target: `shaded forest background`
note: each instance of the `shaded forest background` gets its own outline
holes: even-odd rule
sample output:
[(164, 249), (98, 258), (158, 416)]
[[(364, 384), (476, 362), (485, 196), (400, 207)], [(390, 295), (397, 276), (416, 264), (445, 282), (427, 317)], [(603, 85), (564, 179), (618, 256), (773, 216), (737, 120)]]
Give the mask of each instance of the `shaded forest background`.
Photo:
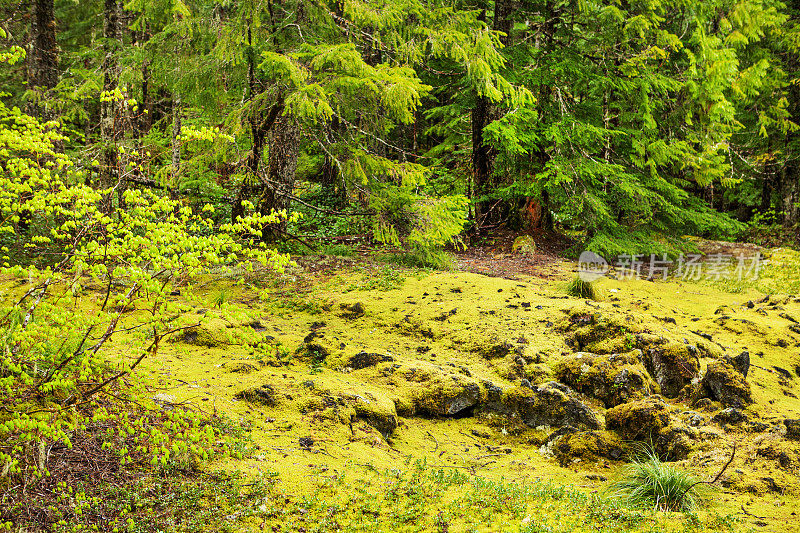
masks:
[[(606, 254), (673, 251), (683, 235), (796, 243), (800, 206), (798, 140), (800, 31), (796, 3), (767, 0), (517, 1), (326, 1), (38, 0), (0, 3), (0, 24), (7, 34), (4, 49), (24, 51), (24, 60), (2, 65), (0, 80), (4, 102), (40, 119), (65, 136), (57, 145), (83, 172), (85, 182), (102, 192), (107, 214), (126, 208), (123, 191), (136, 187), (159, 192), (222, 224), (252, 213), (287, 212), (286, 218), (263, 227), (264, 240), (313, 243), (343, 235), (366, 235), (381, 243), (404, 247), (421, 263), (435, 263), (439, 248), (496, 228), (565, 233), (584, 247)], [(36, 215), (19, 220), (21, 239)]]

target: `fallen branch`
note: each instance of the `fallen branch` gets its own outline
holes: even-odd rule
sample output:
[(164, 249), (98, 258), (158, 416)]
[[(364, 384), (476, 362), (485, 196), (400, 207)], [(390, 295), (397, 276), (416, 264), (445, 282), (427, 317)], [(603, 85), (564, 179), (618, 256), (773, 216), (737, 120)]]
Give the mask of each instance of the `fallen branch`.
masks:
[(713, 480), (709, 481), (700, 481), (696, 482), (691, 485), (681, 494), (679, 499), (681, 498), (697, 485), (702, 484), (707, 484), (711, 485), (717, 482), (732, 462), (735, 456), (737, 445), (734, 440), (732, 453), (729, 459)]

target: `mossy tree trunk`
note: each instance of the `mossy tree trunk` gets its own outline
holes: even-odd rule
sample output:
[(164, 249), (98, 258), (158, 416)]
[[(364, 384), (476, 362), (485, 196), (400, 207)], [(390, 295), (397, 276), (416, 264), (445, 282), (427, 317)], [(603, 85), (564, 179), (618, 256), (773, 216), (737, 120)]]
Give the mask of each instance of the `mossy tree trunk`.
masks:
[(33, 9), (31, 27), (31, 49), (27, 56), (28, 60), (27, 68), (28, 86), (35, 93), (28, 105), (28, 113), (43, 120), (48, 120), (54, 117), (47, 104), (48, 94), (57, 84), (59, 75), (58, 64), (59, 57), (56, 36), (56, 22), (54, 12), (54, 0), (36, 0), (33, 4)]
[[(101, 142), (100, 167), (100, 188), (109, 189), (115, 186), (120, 178), (118, 166), (117, 143), (121, 135), (118, 125), (119, 102), (114, 93), (118, 87), (118, 78), (119, 74), (116, 56), (118, 47), (120, 43), (119, 12), (119, 3), (115, 0), (105, 0), (104, 9), (104, 57), (102, 65), (103, 77), (103, 90), (104, 96), (101, 100), (100, 118)], [(103, 205), (106, 212), (113, 211), (113, 195), (109, 193), (104, 195)]]
[[(268, 135), (269, 151), (267, 174), (267, 183), (259, 203), (259, 212), (266, 214), (275, 211), (289, 210), (290, 202), (290, 196), (294, 188), (299, 150), (300, 130), (294, 118), (288, 115), (283, 115), (276, 120)], [(266, 236), (274, 238), (285, 231), (285, 220), (268, 228)]]

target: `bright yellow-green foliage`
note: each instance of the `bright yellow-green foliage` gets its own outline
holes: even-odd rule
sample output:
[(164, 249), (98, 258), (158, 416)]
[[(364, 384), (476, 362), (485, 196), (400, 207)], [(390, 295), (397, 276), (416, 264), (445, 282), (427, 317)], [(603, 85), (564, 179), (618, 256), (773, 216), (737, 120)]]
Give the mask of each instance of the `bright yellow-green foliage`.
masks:
[[(71, 447), (75, 439), (96, 438), (123, 466), (132, 461), (166, 465), (173, 461), (207, 456), (220, 436), (198, 412), (181, 409), (165, 410), (146, 396), (132, 403), (127, 400), (138, 395), (135, 381), (132, 390), (126, 376), (146, 357), (156, 354), (161, 340), (181, 327), (174, 322), (184, 308), (169, 299), (171, 291), (190, 289), (193, 278), (212, 269), (252, 271), (257, 266), (281, 269), (289, 260), (262, 245), (249, 245), (242, 237), (259, 238), (262, 225), (278, 220), (278, 215), (257, 215), (217, 227), (201, 214), (163, 195), (127, 189), (122, 196), (123, 208), (107, 212), (105, 197), (116, 192), (93, 189), (84, 184), (85, 174), (53, 146), (61, 139), (56, 122), (44, 124), (0, 103), (0, 224), (6, 262), (1, 272), (21, 278), (21, 284), (5, 290), (0, 319), (0, 403), (6, 407), (0, 415), (0, 466), (3, 486), (30, 485), (49, 473), (47, 459), (52, 448)], [(140, 330), (148, 345), (117, 368), (107, 363), (106, 350), (124, 322), (126, 331)], [(28, 266), (10, 266), (12, 258), (29, 257)], [(89, 302), (81, 302), (84, 292), (101, 289)]]

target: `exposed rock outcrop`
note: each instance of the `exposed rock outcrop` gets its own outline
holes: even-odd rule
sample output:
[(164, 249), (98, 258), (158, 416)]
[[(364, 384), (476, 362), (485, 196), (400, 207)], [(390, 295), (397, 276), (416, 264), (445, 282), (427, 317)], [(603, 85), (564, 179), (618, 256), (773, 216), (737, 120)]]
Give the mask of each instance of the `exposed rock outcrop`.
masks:
[(395, 360), (392, 356), (383, 354), (361, 351), (349, 358), (348, 362), (348, 366), (355, 370), (371, 367), (384, 362), (392, 362)]
[(638, 335), (638, 345), (643, 346), (643, 361), (650, 375), (658, 384), (663, 395), (670, 398), (677, 397), (683, 389), (699, 376), (699, 359), (697, 354), (698, 350), (695, 346), (675, 341), (667, 341), (661, 338), (655, 338), (651, 335)]
[(560, 381), (569, 385), (577, 391), (601, 400), (607, 408), (634, 400), (643, 398), (659, 391), (658, 385), (653, 381), (640, 361), (641, 351), (636, 350), (625, 354), (602, 355), (580, 352), (567, 357), (558, 363), (555, 368), (555, 377)]
[(541, 386), (532, 388), (520, 387), (505, 392), (501, 402), (503, 412), (512, 416), (517, 416), (529, 427), (550, 426), (554, 427), (569, 426), (584, 429), (601, 429), (602, 425), (593, 411), (585, 404), (575, 398), (568, 388), (563, 385), (553, 382), (548, 382)]
[(448, 375), (437, 376), (416, 392), (413, 400), (415, 411), (432, 415), (445, 416), (457, 415), (478, 405), (485, 396), (484, 392), (475, 380), (458, 375), (452, 374)]
[(259, 386), (245, 389), (236, 394), (235, 398), (259, 405), (275, 406), (277, 402), (276, 394), (274, 388), (270, 385), (264, 384)]
[(709, 364), (701, 383), (700, 397), (706, 397), (718, 401), (725, 407), (732, 407), (740, 409), (752, 403), (752, 396), (750, 386), (741, 373), (729, 363), (724, 361), (716, 361)]

